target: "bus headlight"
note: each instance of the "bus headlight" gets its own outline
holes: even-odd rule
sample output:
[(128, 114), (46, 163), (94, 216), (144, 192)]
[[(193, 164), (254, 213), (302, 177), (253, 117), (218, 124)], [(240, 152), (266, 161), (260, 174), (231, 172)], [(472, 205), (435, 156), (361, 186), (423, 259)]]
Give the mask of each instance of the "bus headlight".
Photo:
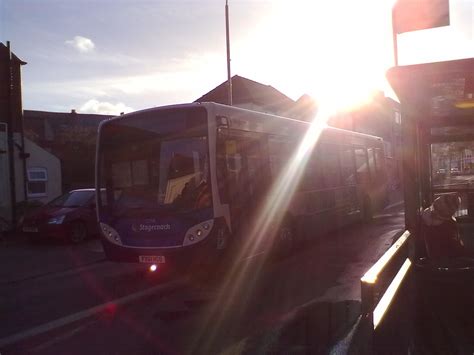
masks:
[(209, 220), (196, 225), (195, 225), (188, 230), (185, 235), (186, 235), (183, 242), (183, 246), (186, 246), (194, 244), (200, 241), (205, 239), (210, 233), (212, 229), (214, 222), (214, 220)]
[(122, 245), (122, 242), (120, 236), (116, 230), (108, 225), (104, 223), (100, 223), (100, 229), (103, 236), (108, 240), (113, 243), (118, 245)]

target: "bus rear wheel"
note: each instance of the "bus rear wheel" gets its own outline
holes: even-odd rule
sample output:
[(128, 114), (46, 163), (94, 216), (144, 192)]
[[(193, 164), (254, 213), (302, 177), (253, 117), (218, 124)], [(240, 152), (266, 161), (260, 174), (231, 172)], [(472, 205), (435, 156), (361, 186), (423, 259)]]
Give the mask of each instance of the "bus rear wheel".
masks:
[(281, 256), (283, 257), (292, 254), (296, 246), (296, 237), (295, 230), (291, 222), (285, 220), (280, 226), (277, 231), (276, 238), (276, 252), (277, 256)]

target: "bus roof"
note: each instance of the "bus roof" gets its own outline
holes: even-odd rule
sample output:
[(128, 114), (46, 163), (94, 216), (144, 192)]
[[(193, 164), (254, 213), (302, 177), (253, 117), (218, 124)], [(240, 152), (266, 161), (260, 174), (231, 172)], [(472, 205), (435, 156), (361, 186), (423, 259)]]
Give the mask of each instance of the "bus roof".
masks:
[[(294, 127), (300, 127), (305, 130), (308, 128), (311, 123), (306, 121), (299, 120), (292, 118), (262, 112), (254, 111), (248, 109), (211, 102), (204, 102), (202, 103), (189, 103), (169, 105), (145, 109), (114, 117), (102, 122), (99, 127), (112, 121), (120, 120), (137, 115), (138, 114), (152, 112), (156, 110), (162, 110), (186, 108), (197, 107), (204, 107), (215, 114), (225, 116), (227, 115), (232, 117), (233, 122), (242, 121), (242, 117), (237, 117), (246, 114), (246, 118), (251, 117), (252, 124), (257, 120), (265, 124), (266, 127), (270, 126), (269, 123), (274, 122), (275, 118), (287, 124), (288, 135)], [(331, 132), (360, 137), (367, 139), (373, 139), (382, 140), (382, 138), (367, 134), (345, 130), (329, 126), (325, 126), (324, 129)], [(277, 131), (285, 135), (284, 129), (281, 125), (277, 127), (273, 127), (273, 131)], [(262, 131), (267, 131), (267, 129), (263, 129)]]
[[(272, 120), (279, 119), (283, 122), (287, 122), (291, 125), (297, 125), (304, 126), (306, 130), (311, 124), (310, 122), (300, 120), (292, 118), (262, 112), (254, 111), (238, 107), (225, 105), (216, 103), (203, 103), (203, 105), (212, 106), (216, 109), (216, 113), (222, 115), (226, 113), (247, 113), (251, 114), (255, 118), (259, 118), (268, 122), (272, 122)], [(382, 140), (382, 138), (375, 136), (363, 133), (353, 131), (349, 131), (329, 126), (325, 126), (325, 130), (334, 132), (335, 133), (342, 133), (365, 138), (369, 139), (373, 139)], [(281, 126), (277, 128), (281, 131)]]

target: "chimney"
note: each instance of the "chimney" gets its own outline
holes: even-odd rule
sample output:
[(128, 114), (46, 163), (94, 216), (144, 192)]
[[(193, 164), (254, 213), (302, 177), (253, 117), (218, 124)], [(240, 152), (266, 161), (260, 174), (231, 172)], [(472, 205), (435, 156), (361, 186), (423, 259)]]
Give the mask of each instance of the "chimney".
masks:
[(76, 114), (76, 110), (75, 109), (71, 109), (71, 114)]

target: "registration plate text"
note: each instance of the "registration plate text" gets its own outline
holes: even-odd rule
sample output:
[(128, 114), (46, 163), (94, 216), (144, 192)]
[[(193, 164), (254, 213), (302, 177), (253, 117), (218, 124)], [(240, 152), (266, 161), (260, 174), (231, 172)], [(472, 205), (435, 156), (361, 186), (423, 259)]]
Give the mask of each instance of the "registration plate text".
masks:
[(155, 263), (153, 264), (161, 263), (165, 263), (165, 256), (139, 256), (139, 262), (142, 263)]

